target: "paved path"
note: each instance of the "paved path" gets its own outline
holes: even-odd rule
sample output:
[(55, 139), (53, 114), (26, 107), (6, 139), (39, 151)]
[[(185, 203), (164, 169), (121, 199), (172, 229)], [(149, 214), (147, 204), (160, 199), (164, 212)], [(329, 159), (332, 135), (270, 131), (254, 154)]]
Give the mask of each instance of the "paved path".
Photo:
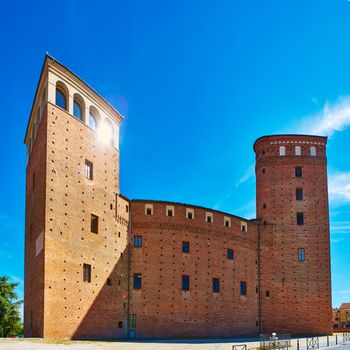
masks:
[[(45, 341), (41, 339), (0, 339), (0, 350), (232, 350), (232, 345), (243, 344), (247, 344), (248, 349), (255, 349), (259, 346), (259, 342), (257, 338), (223, 339), (197, 340), (174, 340), (126, 342), (128, 341), (109, 341), (111, 342), (95, 341)], [(335, 345), (335, 337), (329, 337), (329, 347), (327, 347), (327, 337), (319, 337), (320, 350), (350, 350), (350, 343)], [(302, 337), (299, 341), (299, 350), (306, 350), (306, 339)], [(293, 339), (290, 350), (297, 350), (297, 339)], [(337, 338), (340, 344), (342, 337)]]

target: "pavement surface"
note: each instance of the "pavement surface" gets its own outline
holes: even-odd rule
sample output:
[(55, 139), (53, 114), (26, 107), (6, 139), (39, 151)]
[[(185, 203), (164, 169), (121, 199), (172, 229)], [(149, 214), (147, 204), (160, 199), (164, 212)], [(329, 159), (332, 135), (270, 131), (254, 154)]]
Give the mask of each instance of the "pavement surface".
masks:
[[(247, 350), (256, 350), (260, 344), (257, 338), (223, 339), (187, 340), (169, 340), (129, 341), (70, 341), (48, 340), (30, 338), (26, 339), (10, 339), (0, 338), (0, 350), (142, 350), (219, 350), (233, 350), (233, 344), (237, 346), (236, 350), (243, 350), (236, 345), (243, 344), (247, 344)], [(350, 350), (350, 342), (342, 343), (343, 338), (339, 336), (337, 346), (335, 337), (329, 337), (329, 347), (327, 347), (327, 337), (319, 337), (319, 348), (326, 350)], [(306, 350), (306, 338), (299, 338), (299, 350)], [(297, 350), (297, 339), (292, 339), (290, 350)]]

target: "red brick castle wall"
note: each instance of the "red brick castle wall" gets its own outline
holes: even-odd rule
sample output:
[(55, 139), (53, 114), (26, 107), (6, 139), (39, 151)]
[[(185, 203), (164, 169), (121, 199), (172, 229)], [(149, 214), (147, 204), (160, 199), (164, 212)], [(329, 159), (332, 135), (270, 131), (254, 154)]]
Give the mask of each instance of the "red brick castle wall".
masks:
[[(329, 223), (328, 202), (326, 148), (327, 139), (323, 137), (300, 135), (263, 136), (253, 144), (256, 155), (256, 191), (257, 217), (262, 221), (260, 248), (261, 332), (285, 332), (297, 334), (322, 334), (331, 332), (331, 294), (330, 271)], [(304, 249), (305, 259), (298, 259), (298, 249)], [(303, 215), (303, 222), (297, 223), (297, 214)], [(295, 196), (299, 191), (299, 199)], [(296, 171), (302, 172), (296, 175)]]

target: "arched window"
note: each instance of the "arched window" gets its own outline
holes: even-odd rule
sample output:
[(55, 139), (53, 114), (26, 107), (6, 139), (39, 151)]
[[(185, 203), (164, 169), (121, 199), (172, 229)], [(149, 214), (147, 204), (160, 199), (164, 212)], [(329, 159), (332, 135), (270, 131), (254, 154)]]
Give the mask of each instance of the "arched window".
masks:
[(62, 108), (63, 109), (67, 110), (67, 103), (65, 95), (63, 91), (58, 87), (56, 87), (56, 105)]
[(300, 156), (301, 154), (301, 147), (300, 146), (296, 146), (295, 149), (295, 155)]
[(316, 156), (316, 147), (312, 146), (310, 148), (310, 156)]
[(97, 126), (97, 122), (96, 117), (92, 111), (90, 111), (89, 118), (89, 124), (90, 128), (94, 131), (96, 131)]
[(95, 107), (91, 106), (90, 108), (89, 115), (89, 119), (88, 124), (90, 128), (94, 131), (96, 131), (98, 126), (99, 120), (99, 115), (97, 109)]
[(73, 107), (73, 115), (78, 119), (82, 121), (83, 121), (84, 118), (83, 117), (84, 110), (83, 109), (83, 104), (80, 99), (75, 95), (74, 94)]
[(104, 125), (106, 137), (106, 142), (113, 145), (114, 143), (114, 131), (112, 122), (108, 119), (105, 119), (104, 121)]
[(108, 119), (106, 118), (100, 124), (98, 128), (98, 138), (102, 143), (107, 144), (112, 144), (112, 146), (114, 142), (113, 137), (114, 135), (112, 122)]
[(285, 156), (286, 152), (285, 146), (280, 146), (279, 149), (279, 155), (281, 156)]

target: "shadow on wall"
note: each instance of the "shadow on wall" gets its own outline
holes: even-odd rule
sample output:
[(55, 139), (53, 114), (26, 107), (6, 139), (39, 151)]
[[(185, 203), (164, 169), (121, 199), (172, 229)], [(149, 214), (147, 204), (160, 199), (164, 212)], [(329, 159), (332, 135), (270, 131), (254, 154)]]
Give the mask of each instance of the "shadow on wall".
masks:
[[(128, 298), (128, 256), (129, 244), (121, 254), (120, 258), (105, 282), (91, 306), (88, 310), (72, 336), (72, 339), (109, 339), (126, 338), (127, 332)], [(92, 284), (95, 276), (91, 272), (91, 282)]]

